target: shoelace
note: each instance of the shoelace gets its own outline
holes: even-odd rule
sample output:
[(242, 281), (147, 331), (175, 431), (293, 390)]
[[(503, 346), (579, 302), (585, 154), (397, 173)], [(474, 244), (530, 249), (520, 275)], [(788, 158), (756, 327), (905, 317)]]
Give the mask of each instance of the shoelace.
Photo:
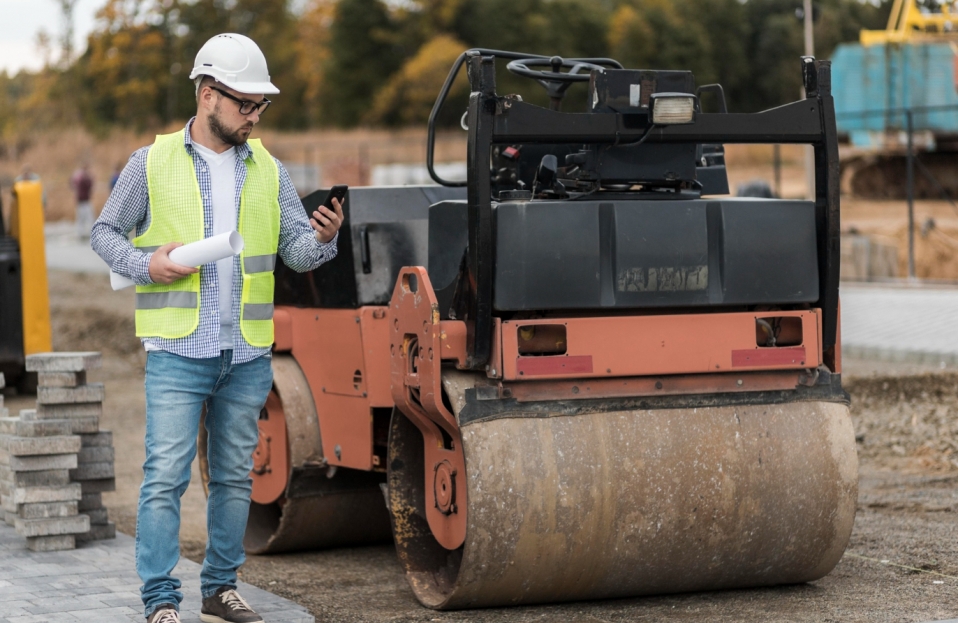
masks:
[(222, 601), (227, 607), (233, 610), (240, 610), (250, 612), (252, 612), (252, 610), (242, 597), (234, 590), (226, 590), (220, 596)]
[(158, 617), (154, 619), (153, 623), (180, 623), (180, 619), (176, 610), (170, 609), (165, 609), (160, 612)]

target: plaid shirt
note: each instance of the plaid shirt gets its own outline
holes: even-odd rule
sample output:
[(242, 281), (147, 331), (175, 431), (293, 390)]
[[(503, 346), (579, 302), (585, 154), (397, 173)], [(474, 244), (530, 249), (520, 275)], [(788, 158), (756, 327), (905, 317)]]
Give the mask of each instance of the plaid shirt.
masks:
[[(142, 235), (150, 225), (150, 206), (147, 183), (146, 163), (149, 146), (135, 151), (122, 172), (92, 230), (91, 246), (113, 271), (132, 280), (139, 285), (151, 285), (148, 269), (152, 253), (145, 253), (135, 248), (126, 236), (135, 228), (137, 235)], [(299, 272), (311, 270), (336, 257), (338, 234), (328, 244), (319, 242), (286, 170), (277, 159), (280, 181), (278, 200), (281, 210), (278, 254), (287, 266)], [(189, 358), (211, 358), (220, 356), (219, 285), (215, 262), (201, 266), (200, 274), (200, 320), (198, 328), (188, 336), (176, 339), (143, 338), (142, 342), (148, 349), (158, 349)], [(242, 336), (239, 318), (242, 288), (242, 278), (239, 256), (235, 256), (233, 263), (232, 313), (233, 321), (233, 363), (240, 364), (268, 353), (270, 349), (253, 347)], [(213, 224), (211, 178), (208, 164), (193, 148), (190, 131), (194, 118), (187, 123), (184, 138), (185, 149), (192, 157), (203, 201), (205, 237), (211, 237)], [(238, 216), (242, 189), (246, 176), (245, 159), (253, 157), (251, 148), (244, 143), (236, 148), (235, 181), (236, 212)]]

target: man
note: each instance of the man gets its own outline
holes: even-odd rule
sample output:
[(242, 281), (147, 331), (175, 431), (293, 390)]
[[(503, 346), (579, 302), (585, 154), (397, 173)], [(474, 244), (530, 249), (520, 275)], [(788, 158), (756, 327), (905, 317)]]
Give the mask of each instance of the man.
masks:
[[(293, 269), (306, 272), (335, 257), (338, 231), (343, 219), (342, 206), (334, 200), (334, 211), (321, 207), (308, 220), (286, 170), (249, 134), (269, 104), (264, 94), (278, 93), (268, 74), (265, 57), (252, 39), (227, 33), (209, 40), (198, 53), (190, 78), (196, 81), (197, 113), (179, 133), (157, 137), (155, 144), (133, 153), (92, 232), (92, 246), (114, 271), (137, 282), (136, 329), (146, 348), (146, 459), (137, 515), (136, 562), (148, 623), (179, 623), (180, 581), (171, 575), (179, 555), (180, 500), (189, 482), (201, 411), (205, 405), (209, 445), (208, 543), (201, 576), (203, 622), (254, 623), (262, 620), (236, 592), (237, 570), (244, 560), (243, 540), (250, 502), (252, 457), (258, 438), (257, 421), (272, 384), (271, 368), (273, 272), (276, 252)], [(168, 253), (178, 246), (238, 228), (246, 243), (241, 255), (197, 268), (176, 265)], [(130, 245), (125, 235), (135, 227), (137, 236)]]
[(93, 179), (90, 173), (88, 164), (84, 162), (74, 173), (70, 180), (70, 185), (75, 194), (76, 202), (75, 222), (78, 235), (82, 240), (90, 237), (91, 227), (93, 220), (92, 206), (91, 199), (92, 195)]

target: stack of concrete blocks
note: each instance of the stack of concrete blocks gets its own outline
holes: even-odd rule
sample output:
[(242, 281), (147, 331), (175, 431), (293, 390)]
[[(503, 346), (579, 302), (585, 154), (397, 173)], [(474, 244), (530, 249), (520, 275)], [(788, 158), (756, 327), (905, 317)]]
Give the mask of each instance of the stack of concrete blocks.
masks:
[(101, 354), (94, 352), (72, 353), (49, 353), (27, 356), (27, 370), (38, 372), (38, 384), (36, 417), (38, 421), (65, 421), (71, 424), (71, 433), (79, 436), (81, 443), (77, 457), (77, 463), (69, 472), (70, 481), (81, 486), (81, 496), (78, 507), (79, 513), (89, 518), (90, 529), (76, 536), (76, 542), (115, 538), (115, 523), (109, 522), (107, 511), (102, 502), (102, 492), (115, 491), (114, 452), (111, 431), (99, 431), (99, 420), (102, 415), (104, 388), (102, 384), (87, 384), (86, 371), (101, 367)]
[(82, 446), (80, 437), (72, 434), (72, 422), (62, 419), (37, 419), (37, 410), (23, 410), (20, 417), (11, 417), (4, 408), (0, 418), (0, 502), (6, 522), (15, 526), (18, 533), (26, 538), (28, 548), (35, 551), (49, 551), (75, 548), (75, 534), (88, 532), (90, 527), (89, 517), (78, 514), (78, 506), (82, 493), (81, 485), (70, 482), (70, 469), (77, 467), (77, 454)]

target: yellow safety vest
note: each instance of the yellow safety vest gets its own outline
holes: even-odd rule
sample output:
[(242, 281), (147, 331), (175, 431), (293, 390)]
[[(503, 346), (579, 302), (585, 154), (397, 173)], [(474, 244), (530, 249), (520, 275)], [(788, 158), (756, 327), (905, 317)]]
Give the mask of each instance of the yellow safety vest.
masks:
[[(241, 333), (251, 346), (268, 347), (274, 342), (273, 317), (274, 269), (278, 244), (280, 220), (279, 193), (279, 171), (272, 157), (257, 138), (248, 141), (253, 156), (245, 160), (246, 178), (241, 192), (238, 230), (246, 242), (240, 257), (242, 269)], [(176, 133), (158, 136), (148, 152), (146, 168), (151, 218), (149, 229), (132, 241), (142, 251), (151, 251), (170, 242), (192, 243), (204, 238), (204, 209), (193, 161), (184, 144), (184, 129)], [(136, 287), (136, 335), (140, 337), (183, 338), (194, 332), (199, 324), (200, 294), (200, 274), (196, 273), (168, 285), (156, 284)]]

